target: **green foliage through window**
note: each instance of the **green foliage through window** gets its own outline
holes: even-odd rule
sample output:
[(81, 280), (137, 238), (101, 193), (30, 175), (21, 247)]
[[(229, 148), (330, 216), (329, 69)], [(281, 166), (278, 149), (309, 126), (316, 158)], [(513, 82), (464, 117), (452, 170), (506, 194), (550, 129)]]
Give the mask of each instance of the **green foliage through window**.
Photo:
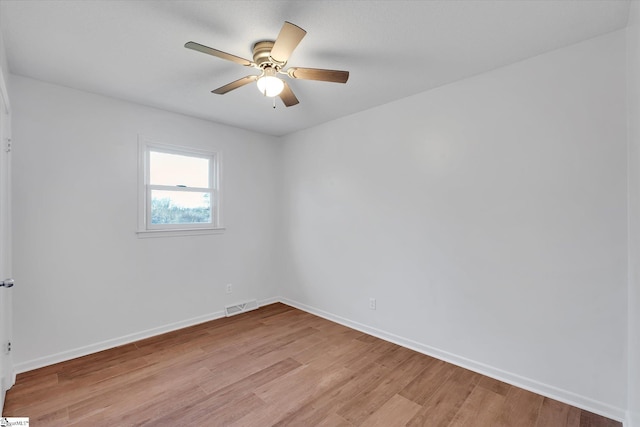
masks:
[(151, 212), (152, 216), (151, 220), (152, 224), (177, 224), (200, 223), (211, 223), (210, 208), (206, 206), (196, 207), (188, 207), (173, 205), (170, 198), (163, 198), (159, 199), (155, 198), (152, 201)]

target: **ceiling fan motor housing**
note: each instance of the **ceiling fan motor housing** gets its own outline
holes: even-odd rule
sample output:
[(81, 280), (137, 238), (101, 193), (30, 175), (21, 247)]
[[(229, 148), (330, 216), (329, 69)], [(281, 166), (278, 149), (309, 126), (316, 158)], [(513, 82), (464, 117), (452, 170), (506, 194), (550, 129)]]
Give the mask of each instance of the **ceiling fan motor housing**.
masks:
[(277, 71), (283, 67), (287, 62), (280, 63), (274, 60), (270, 55), (272, 49), (274, 45), (274, 41), (261, 41), (256, 43), (253, 48), (253, 58), (254, 62), (259, 68), (264, 69), (268, 67), (273, 68)]

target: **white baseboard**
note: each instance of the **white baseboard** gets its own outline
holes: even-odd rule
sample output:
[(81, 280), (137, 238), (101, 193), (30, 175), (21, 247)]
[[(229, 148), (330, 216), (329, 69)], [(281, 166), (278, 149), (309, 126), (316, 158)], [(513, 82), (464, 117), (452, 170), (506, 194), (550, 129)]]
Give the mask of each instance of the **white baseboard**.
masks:
[(640, 427), (640, 413), (629, 411), (627, 411), (626, 421), (624, 423), (624, 427)]
[[(220, 318), (225, 317), (224, 310), (220, 310), (209, 314), (177, 322), (112, 339), (107, 340), (82, 347), (58, 353), (16, 364), (13, 369), (16, 374), (29, 371), (69, 360), (137, 341), (165, 333), (173, 331)], [(257, 301), (260, 307), (274, 303), (279, 301), (279, 298), (270, 298)]]
[[(584, 396), (505, 371), (461, 356), (372, 327), (342, 317), (290, 299), (281, 297), (280, 302), (373, 336), (470, 370), (521, 388), (618, 421), (625, 421), (625, 410)], [(624, 427), (640, 427), (637, 423), (629, 424), (627, 420)]]
[(277, 297), (271, 297), (273, 298), (268, 298), (263, 300), (259, 300), (258, 303), (259, 307), (260, 307), (272, 304), (279, 302), (281, 302), (281, 298)]

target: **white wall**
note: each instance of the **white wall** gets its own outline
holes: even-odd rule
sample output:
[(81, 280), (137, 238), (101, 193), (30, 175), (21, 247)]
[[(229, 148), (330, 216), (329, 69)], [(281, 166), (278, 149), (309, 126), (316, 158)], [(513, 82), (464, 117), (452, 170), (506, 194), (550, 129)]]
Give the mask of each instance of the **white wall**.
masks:
[[(219, 315), (225, 304), (249, 298), (266, 299), (278, 295), (280, 258), (273, 248), (277, 238), (279, 190), (273, 171), (280, 169), (277, 139), (188, 117), (12, 75), (12, 99), (14, 111), (14, 273), (19, 286), (15, 286), (15, 362), (19, 371), (112, 345), (150, 333)], [(139, 239), (136, 234), (137, 218), (137, 134), (146, 135), (165, 143), (223, 151), (224, 212), (227, 231), (220, 235)], [(234, 284), (234, 292), (228, 296), (224, 290), (225, 283)]]
[[(626, 291), (626, 209), (625, 32), (620, 31), (288, 136), (284, 144), (284, 205), (286, 278), (285, 297), (291, 303), (521, 385), (621, 419), (626, 407)], [(368, 309), (368, 297), (377, 297), (377, 311)]]
[(0, 75), (2, 78), (1, 84), (7, 87), (8, 83), (9, 69), (6, 56), (6, 52), (3, 37), (0, 31)]
[(630, 12), (629, 24), (627, 30), (627, 50), (628, 56), (627, 71), (628, 93), (629, 157), (629, 304), (629, 356), (628, 391), (629, 427), (640, 426), (640, 267), (639, 263), (640, 255), (640, 3), (632, 2)]

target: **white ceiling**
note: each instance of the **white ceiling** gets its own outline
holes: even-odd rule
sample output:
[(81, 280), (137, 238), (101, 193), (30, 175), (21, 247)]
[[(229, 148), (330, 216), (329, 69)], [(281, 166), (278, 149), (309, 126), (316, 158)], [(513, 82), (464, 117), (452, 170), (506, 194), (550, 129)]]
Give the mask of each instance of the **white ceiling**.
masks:
[[(629, 0), (576, 0), (362, 1), (44, 1), (0, 0), (0, 21), (12, 73), (273, 135), (283, 135), (417, 93), (602, 34), (626, 27)], [(184, 48), (185, 41), (194, 41), (250, 60), (253, 42), (275, 38), (285, 20), (304, 28), (307, 34), (289, 60), (289, 66), (350, 70), (350, 79), (346, 85), (314, 81), (288, 80), (301, 103), (288, 109), (278, 100), (274, 111), (271, 99), (262, 97), (252, 84), (223, 95), (211, 94), (211, 90), (244, 76), (257, 73), (253, 69)]]

